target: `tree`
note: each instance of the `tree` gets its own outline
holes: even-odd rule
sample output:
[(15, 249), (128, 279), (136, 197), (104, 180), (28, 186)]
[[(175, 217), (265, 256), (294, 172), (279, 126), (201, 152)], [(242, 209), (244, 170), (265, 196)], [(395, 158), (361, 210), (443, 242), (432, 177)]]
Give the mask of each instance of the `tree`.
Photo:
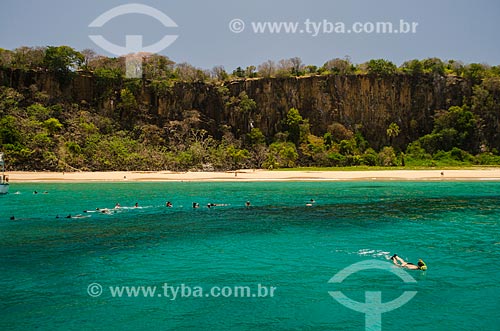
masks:
[(443, 61), (438, 58), (429, 58), (422, 61), (423, 69), (425, 73), (429, 73), (441, 75), (444, 75), (445, 71), (445, 67)]
[(239, 113), (242, 114), (248, 114), (252, 111), (256, 109), (257, 105), (255, 101), (251, 98), (249, 97), (245, 91), (243, 91), (237, 96), (239, 97), (231, 97), (227, 103), (226, 102), (226, 106), (234, 111)]
[(232, 75), (239, 78), (244, 78), (246, 73), (245, 70), (244, 70), (239, 66), (234, 70), (233, 71)]
[(414, 59), (414, 60), (404, 62), (401, 66), (401, 70), (405, 73), (412, 75), (416, 75), (424, 73), (424, 67), (422, 63), (418, 59)]
[(14, 116), (8, 115), (0, 119), (0, 144), (10, 144), (14, 145), (21, 141), (22, 133), (18, 131), (16, 126), (17, 120)]
[(228, 79), (230, 77), (223, 66), (216, 66), (212, 68), (211, 74), (212, 78), (218, 81), (224, 81)]
[(489, 66), (485, 64), (473, 63), (468, 65), (464, 68), (464, 77), (465, 77), (471, 80), (473, 84), (480, 84), (482, 80), (482, 79), (486, 77), (488, 73)]
[(477, 132), (482, 144), (488, 149), (500, 149), (500, 77), (485, 78), (481, 85), (477, 85), (473, 87), (472, 106), (472, 112), (478, 116), (479, 121), (478, 130)]
[(43, 126), (47, 129), (48, 133), (52, 136), (55, 133), (63, 128), (63, 126), (59, 121), (58, 119), (54, 118), (50, 118), (43, 122)]
[(352, 138), (353, 138), (354, 134), (351, 130), (348, 130), (345, 126), (340, 123), (336, 122), (335, 122), (328, 126), (328, 131), (331, 135), (331, 139), (335, 142), (339, 142), (342, 140), (348, 140)]
[(6, 50), (2, 48), (0, 48), (0, 67), (8, 68), (11, 67), (12, 63), (13, 56), (13, 52), (9, 50)]
[(290, 76), (300, 76), (304, 74), (304, 65), (299, 57), (292, 57), (294, 58), (287, 59), (283, 59), (279, 61), (278, 70), (278, 75), (283, 77)]
[(294, 57), (289, 59), (292, 67), (292, 75), (299, 76), (303, 75), (304, 73), (304, 65), (300, 57)]
[(398, 125), (394, 122), (390, 124), (386, 131), (386, 133), (389, 139), (390, 145), (392, 146), (393, 139), (397, 137), (400, 133), (400, 129)]
[(304, 67), (304, 69), (305, 73), (309, 75), (313, 75), (318, 73), (318, 67), (314, 65), (308, 65)]
[(389, 147), (385, 146), (379, 154), (379, 161), (380, 165), (385, 166), (396, 166), (397, 164), (397, 160), (396, 155), (393, 148)]
[(299, 110), (295, 108), (291, 108), (287, 113), (287, 117), (285, 121), (286, 128), (288, 133), (288, 140), (292, 142), (297, 146), (303, 141), (309, 132), (309, 124), (307, 120), (304, 120), (300, 114)]
[(72, 48), (68, 46), (60, 46), (56, 47), (52, 46), (48, 46), (46, 50), (43, 62), (46, 68), (57, 73), (62, 73), (64, 74), (77, 69), (84, 63), (85, 58), (81, 53), (76, 51)]
[(151, 79), (170, 79), (173, 77), (174, 67), (175, 62), (171, 60), (167, 57), (162, 55), (156, 54), (151, 54), (147, 53), (143, 55), (143, 65), (142, 63), (144, 78)]
[(381, 75), (392, 75), (396, 73), (397, 69), (396, 65), (391, 62), (387, 60), (381, 59), (377, 59), (375, 60), (371, 60), (366, 64), (367, 66), (368, 73), (372, 74)]
[(477, 123), (473, 113), (469, 110), (467, 106), (462, 107), (454, 106), (447, 111), (439, 111), (435, 116), (433, 132), (418, 139), (421, 145), (427, 152), (434, 154), (439, 150), (445, 151), (449, 151), (454, 147), (473, 152), (477, 152), (479, 145), (477, 138), (476, 131)]
[(448, 72), (457, 76), (462, 76), (464, 72), (464, 67), (465, 69), (463, 62), (454, 60), (448, 60), (445, 66), (447, 71)]
[(261, 130), (258, 128), (252, 128), (250, 132), (247, 135), (249, 141), (251, 146), (253, 147), (259, 145), (264, 145), (265, 143), (265, 137)]
[(82, 63), (82, 65), (85, 69), (89, 69), (90, 67), (90, 63), (98, 56), (94, 50), (90, 49), (85, 49), (81, 51), (82, 56), (83, 54), (84, 59)]
[(96, 71), (100, 69), (119, 73), (122, 77), (125, 73), (125, 57), (113, 58), (109, 58), (101, 55), (97, 55), (94, 57), (88, 57), (88, 69)]
[(250, 154), (248, 150), (244, 149), (239, 149), (232, 145), (229, 145), (226, 150), (229, 157), (232, 162), (231, 170), (241, 168), (245, 161), (250, 158)]
[(252, 65), (250, 66), (248, 66), (245, 70), (245, 76), (249, 78), (253, 78), (257, 77), (256, 67)]
[(269, 60), (263, 63), (258, 66), (258, 74), (262, 77), (268, 78), (274, 76), (276, 73), (276, 65), (274, 61)]
[(343, 59), (338, 58), (332, 59), (328, 61), (323, 65), (323, 69), (333, 74), (344, 75), (353, 74), (354, 72), (354, 67), (351, 63), (348, 57), (347, 57)]
[(294, 144), (290, 142), (276, 142), (271, 144), (269, 148), (268, 158), (264, 163), (265, 167), (270, 169), (286, 167), (294, 167), (295, 163), (298, 158), (298, 154), (296, 148)]
[(134, 125), (133, 121), (131, 121), (131, 117), (132, 119), (135, 112), (136, 114), (138, 107), (137, 101), (135, 95), (127, 88), (125, 88), (120, 90), (120, 100), (116, 107), (120, 111), (119, 115), (121, 120), (125, 127), (131, 129)]
[(193, 66), (187, 63), (182, 63), (175, 65), (174, 71), (176, 76), (182, 81), (192, 82), (201, 81), (205, 81), (209, 76), (209, 74), (208, 74), (201, 69)]
[(46, 50), (44, 47), (31, 47), (21, 46), (23, 47), (16, 48), (13, 52), (11, 63), (12, 67), (25, 70), (32, 69), (38, 69), (43, 66), (44, 59)]

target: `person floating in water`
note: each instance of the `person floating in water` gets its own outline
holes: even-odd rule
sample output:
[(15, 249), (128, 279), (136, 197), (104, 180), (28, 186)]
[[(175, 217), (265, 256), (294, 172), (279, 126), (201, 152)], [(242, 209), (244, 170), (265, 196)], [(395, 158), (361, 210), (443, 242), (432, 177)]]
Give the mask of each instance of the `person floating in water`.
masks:
[(172, 207), (172, 203), (169, 201), (166, 202), (166, 207), (170, 207), (168, 208)]
[(207, 208), (211, 209), (209, 208), (213, 207), (226, 206), (228, 206), (228, 204), (222, 204), (208, 203), (207, 206)]
[(252, 205), (251, 204), (250, 201), (246, 201), (245, 205), (247, 209), (248, 208)]
[(138, 208), (139, 206), (138, 202), (136, 202), (134, 206), (134, 208)]
[(116, 209), (122, 208), (121, 207), (120, 203), (116, 203), (115, 208)]
[(306, 204), (307, 207), (312, 207), (314, 205), (315, 201), (314, 199), (309, 199), (311, 200), (307, 203)]
[[(395, 254), (390, 258), (392, 260), (395, 265), (412, 270), (427, 270), (427, 266), (426, 265), (423, 261), (424, 260), (420, 259), (419, 260), (416, 266), (415, 264), (408, 262), (404, 261), (404, 260)], [(400, 262), (401, 264), (397, 263)]]
[(199, 203), (193, 202), (192, 205), (193, 208), (199, 208)]

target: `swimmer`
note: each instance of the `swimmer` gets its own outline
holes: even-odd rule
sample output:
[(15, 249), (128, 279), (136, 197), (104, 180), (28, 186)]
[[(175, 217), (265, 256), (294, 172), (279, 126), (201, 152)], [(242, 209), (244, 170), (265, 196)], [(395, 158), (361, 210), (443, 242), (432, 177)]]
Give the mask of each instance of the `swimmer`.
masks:
[[(401, 258), (395, 254), (390, 258), (392, 260), (395, 265), (412, 270), (427, 270), (427, 266), (426, 265), (423, 261), (424, 260), (420, 259), (419, 260), (417, 265), (405, 261)], [(397, 263), (400, 262), (401, 264)]]
[(250, 201), (246, 201), (245, 205), (247, 209), (248, 208), (252, 205), (251, 204)]
[(196, 208), (199, 208), (199, 203), (194, 202), (193, 201), (192, 206), (194, 209)]
[(137, 202), (136, 202), (134, 206), (134, 208), (138, 208), (139, 206)]
[(11, 216), (10, 219), (11, 220), (15, 220), (15, 216)]
[(208, 203), (207, 206), (208, 208), (222, 206), (228, 206), (228, 204), (220, 204)]
[(121, 206), (118, 202), (117, 204), (116, 202), (115, 209), (121, 208)]
[(315, 202), (315, 200), (314, 199), (310, 199), (310, 201), (311, 202), (307, 203), (306, 204), (307, 207), (312, 207)]
[(170, 207), (168, 208), (172, 207), (172, 203), (169, 201), (166, 202), (166, 207)]

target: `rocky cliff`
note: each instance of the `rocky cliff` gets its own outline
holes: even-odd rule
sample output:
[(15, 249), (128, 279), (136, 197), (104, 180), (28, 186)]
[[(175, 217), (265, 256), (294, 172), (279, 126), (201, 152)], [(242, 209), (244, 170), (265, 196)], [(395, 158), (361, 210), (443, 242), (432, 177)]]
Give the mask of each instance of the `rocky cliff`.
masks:
[[(387, 143), (386, 129), (392, 121), (399, 125), (401, 132), (394, 144), (403, 145), (432, 130), (434, 111), (461, 104), (472, 94), (472, 87), (469, 81), (454, 76), (420, 75), (400, 75), (384, 76), (362, 75), (336, 76), (332, 75), (295, 78), (269, 78), (234, 81), (224, 83), (225, 89), (221, 89), (221, 84), (199, 83), (175, 83), (172, 87), (154, 88), (146, 81), (141, 82), (142, 87), (135, 97), (150, 113), (152, 120), (159, 124), (174, 120), (182, 120), (187, 110), (196, 110), (200, 113), (206, 128), (212, 135), (218, 136), (222, 126), (230, 126), (232, 131), (238, 136), (247, 132), (253, 127), (259, 127), (268, 138), (280, 131), (287, 112), (292, 107), (299, 109), (301, 115), (310, 121), (312, 134), (323, 135), (331, 123), (338, 122), (350, 129), (360, 131), (374, 147), (378, 148)], [(12, 87), (21, 92), (35, 86), (38, 91), (43, 91), (55, 101), (66, 100), (74, 103), (85, 102), (107, 113), (113, 111), (118, 93), (110, 93), (102, 88), (90, 73), (80, 73), (63, 82), (52, 73), (14, 70), (0, 71), (0, 81), (2, 85)], [(244, 92), (257, 103), (256, 109), (248, 113), (235, 113), (225, 104), (228, 97), (237, 97)], [(119, 82), (110, 88), (118, 90), (124, 82)]]

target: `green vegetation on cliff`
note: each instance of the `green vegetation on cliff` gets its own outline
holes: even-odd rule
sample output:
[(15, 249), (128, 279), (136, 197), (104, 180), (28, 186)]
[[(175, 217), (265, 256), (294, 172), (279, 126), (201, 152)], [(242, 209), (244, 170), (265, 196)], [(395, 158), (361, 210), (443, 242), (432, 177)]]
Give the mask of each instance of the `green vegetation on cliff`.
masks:
[(268, 61), (256, 67), (238, 68), (229, 74), (219, 65), (208, 72), (185, 63), (177, 64), (164, 56), (143, 54), (143, 79), (125, 79), (125, 59), (99, 56), (90, 50), (79, 52), (65, 46), (40, 48), (23, 47), (12, 51), (0, 49), (0, 150), (5, 152), (10, 170), (230, 170), (240, 168), (281, 168), (303, 166), (450, 166), (500, 164), (500, 68), (481, 64), (464, 64), (457, 61), (443, 61), (435, 58), (408, 61), (399, 67), (381, 58), (357, 66), (347, 58), (330, 60), (320, 67), (305, 65), (297, 57), (275, 63)]

